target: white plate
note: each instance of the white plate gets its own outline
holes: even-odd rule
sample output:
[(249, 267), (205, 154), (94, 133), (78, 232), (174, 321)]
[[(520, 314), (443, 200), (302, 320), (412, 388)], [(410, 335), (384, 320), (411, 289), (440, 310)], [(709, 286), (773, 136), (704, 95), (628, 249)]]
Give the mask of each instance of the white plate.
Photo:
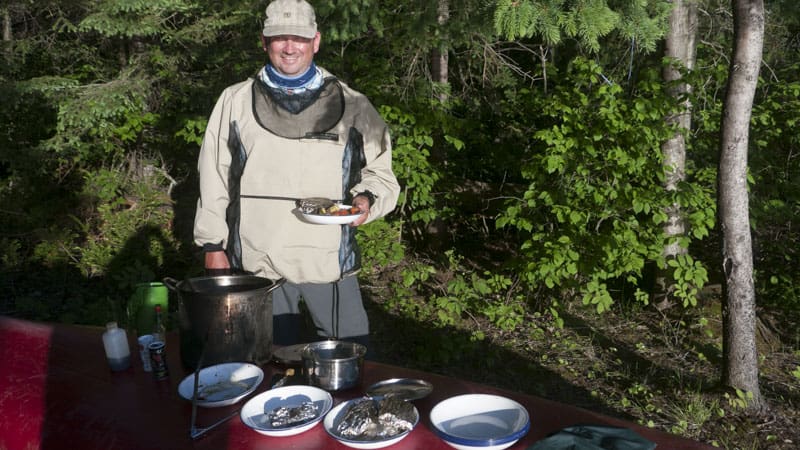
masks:
[[(263, 380), (265, 374), (258, 366), (248, 363), (241, 363), (234, 362), (219, 364), (200, 369), (198, 381), (198, 398), (197, 405), (204, 407), (220, 407), (234, 404), (255, 390)], [(182, 380), (178, 387), (179, 396), (187, 400), (192, 401), (194, 390), (194, 372)]]
[[(240, 413), (240, 418), (244, 424), (261, 434), (276, 437), (289, 436), (301, 433), (310, 429), (320, 422), (331, 409), (333, 404), (332, 395), (326, 391), (316, 387), (304, 385), (293, 385), (273, 389), (260, 393), (245, 403)], [(269, 413), (280, 407), (290, 407), (299, 406), (306, 402), (313, 402), (317, 409), (316, 416), (312, 419), (292, 426), (276, 428), (271, 426), (266, 418)]]
[[(312, 214), (304, 213), (298, 210), (299, 213), (307, 222), (315, 224), (338, 225), (347, 224), (351, 223), (363, 214), (347, 215), (343, 216), (339, 215), (330, 215)], [(339, 204), (339, 209), (348, 209), (352, 206), (348, 205)]]
[(430, 412), (432, 431), (452, 447), (461, 450), (500, 450), (510, 447), (530, 430), (530, 419), (527, 410), (516, 401), (500, 396), (485, 394), (467, 394), (452, 397), (438, 403)]
[(387, 447), (396, 443), (403, 439), (415, 428), (419, 421), (419, 411), (412, 405), (414, 409), (415, 419), (411, 429), (403, 433), (393, 436), (390, 438), (373, 441), (355, 440), (349, 439), (341, 436), (335, 431), (342, 420), (345, 414), (354, 403), (366, 400), (363, 398), (357, 398), (342, 403), (333, 408), (325, 417), (323, 424), (327, 433), (342, 444), (352, 448), (361, 449), (377, 449)]

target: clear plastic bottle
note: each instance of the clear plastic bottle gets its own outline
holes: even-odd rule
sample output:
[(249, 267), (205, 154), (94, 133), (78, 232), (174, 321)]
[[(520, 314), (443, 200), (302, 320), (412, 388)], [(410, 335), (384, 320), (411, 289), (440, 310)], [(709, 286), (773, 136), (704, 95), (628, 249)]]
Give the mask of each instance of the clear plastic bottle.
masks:
[(130, 350), (126, 331), (118, 327), (117, 322), (109, 322), (106, 326), (106, 330), (102, 337), (106, 356), (112, 371), (121, 371), (130, 368)]

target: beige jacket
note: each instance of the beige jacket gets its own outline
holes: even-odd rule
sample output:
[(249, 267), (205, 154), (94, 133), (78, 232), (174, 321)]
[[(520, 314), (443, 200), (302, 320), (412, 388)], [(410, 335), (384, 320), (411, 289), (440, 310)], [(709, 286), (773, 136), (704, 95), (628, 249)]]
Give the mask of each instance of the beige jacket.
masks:
[[(229, 230), (226, 220), (226, 209), (229, 205), (228, 174), (232, 158), (228, 144), (233, 123), (237, 127), (247, 160), (241, 180), (240, 221), (239, 230), (243, 270), (272, 279), (282, 278), (295, 283), (316, 283), (336, 281), (348, 273), (358, 270), (360, 264), (353, 231), (346, 226), (308, 224), (296, 212), (295, 199), (313, 197), (342, 199), (345, 191), (353, 195), (369, 190), (376, 197), (367, 221), (374, 221), (395, 209), (400, 187), (392, 171), (391, 145), (388, 127), (365, 96), (342, 83), (345, 105), (343, 117), (324, 139), (309, 138), (289, 139), (278, 136), (263, 128), (256, 120), (253, 109), (253, 78), (224, 89), (209, 119), (199, 156), (200, 195), (197, 205), (193, 236), (197, 245), (216, 244), (228, 245)], [(347, 182), (343, 167), (346, 147), (351, 147), (360, 135), (365, 164), (360, 171), (360, 180), (354, 186), (344, 186)]]

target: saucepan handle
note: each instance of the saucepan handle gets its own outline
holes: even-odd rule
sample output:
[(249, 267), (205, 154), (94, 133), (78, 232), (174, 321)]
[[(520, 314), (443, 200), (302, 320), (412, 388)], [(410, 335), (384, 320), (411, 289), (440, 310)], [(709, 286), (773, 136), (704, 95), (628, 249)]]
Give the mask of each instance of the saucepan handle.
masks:
[(162, 281), (169, 289), (177, 292), (178, 290), (177, 286), (178, 282), (178, 281), (173, 278), (169, 277), (165, 277)]

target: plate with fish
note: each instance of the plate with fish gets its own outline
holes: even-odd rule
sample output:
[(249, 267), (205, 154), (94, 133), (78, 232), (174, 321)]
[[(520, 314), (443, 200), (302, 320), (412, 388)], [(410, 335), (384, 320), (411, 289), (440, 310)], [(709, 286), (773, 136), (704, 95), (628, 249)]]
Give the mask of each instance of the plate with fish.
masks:
[[(248, 363), (232, 362), (214, 365), (201, 369), (198, 374), (197, 399), (197, 406), (210, 408), (226, 406), (234, 404), (256, 390), (264, 378), (264, 373), (258, 366)], [(181, 397), (192, 402), (194, 391), (195, 372), (182, 379), (178, 387), (178, 392)]]
[(259, 433), (267, 436), (280, 437), (296, 435), (309, 430), (322, 421), (333, 405), (333, 399), (330, 393), (322, 389), (306, 385), (294, 385), (275, 388), (263, 392), (248, 400), (240, 411), (240, 419), (247, 426)]
[(358, 207), (340, 203), (324, 198), (309, 198), (298, 201), (298, 206), (297, 210), (299, 214), (305, 221), (313, 224), (334, 225), (339, 225), (348, 224), (352, 222), (364, 213)]
[(328, 413), (323, 421), (324, 428), (329, 435), (344, 445), (355, 449), (375, 449), (387, 447), (401, 441), (415, 428), (419, 421), (419, 412), (413, 404), (397, 396), (387, 395), (388, 396), (358, 398), (346, 401), (336, 406)]

